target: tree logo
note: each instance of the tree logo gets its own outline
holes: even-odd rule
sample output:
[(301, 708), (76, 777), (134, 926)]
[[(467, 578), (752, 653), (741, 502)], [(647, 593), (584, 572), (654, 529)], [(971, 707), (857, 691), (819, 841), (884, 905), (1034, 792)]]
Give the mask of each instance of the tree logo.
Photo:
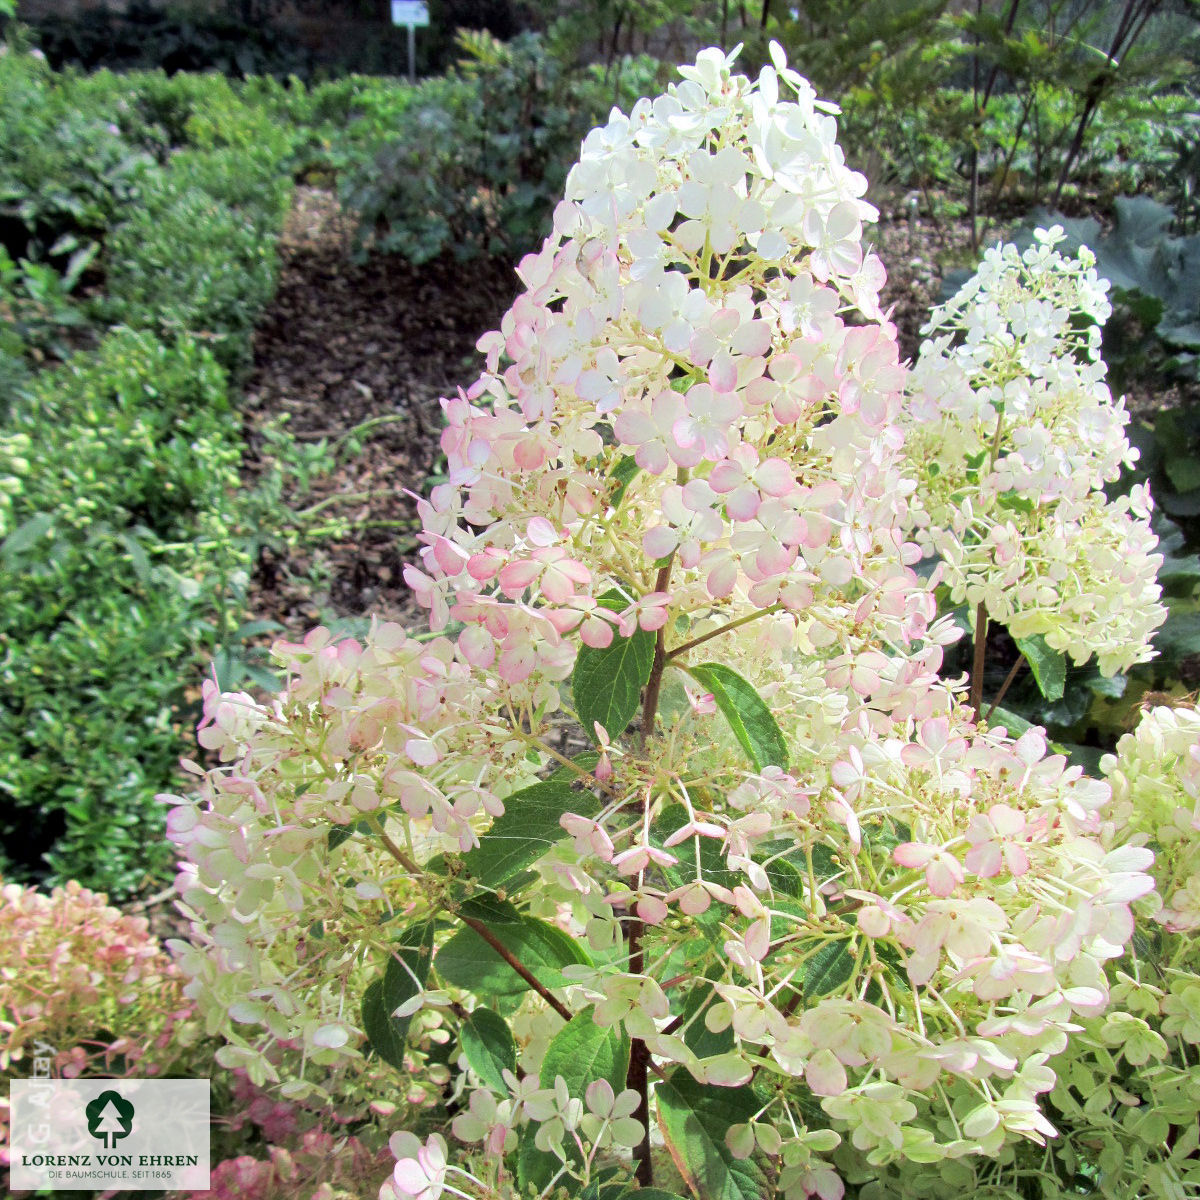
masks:
[(114, 1090), (106, 1090), (85, 1106), (88, 1130), (91, 1136), (102, 1141), (106, 1149), (113, 1150), (116, 1141), (129, 1135), (133, 1129), (134, 1105)]

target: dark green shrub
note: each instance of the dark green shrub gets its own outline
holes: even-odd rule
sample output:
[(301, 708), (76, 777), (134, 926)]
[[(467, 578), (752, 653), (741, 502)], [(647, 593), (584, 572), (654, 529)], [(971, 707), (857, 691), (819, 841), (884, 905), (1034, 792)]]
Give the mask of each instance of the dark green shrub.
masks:
[(167, 346), (147, 333), (121, 331), (107, 336), (95, 353), (77, 355), (59, 369), (38, 376), (34, 395), (27, 404), (15, 406), (6, 424), (9, 431), (28, 433), (36, 442), (36, 463), (24, 487), (24, 505), (30, 513), (54, 512), (56, 528), (86, 531), (100, 521), (119, 529), (139, 523), (161, 538), (176, 539), (191, 534), (194, 511), (221, 509), (226, 488), (237, 483), (238, 434), (222, 374), (203, 345), (186, 333)]
[[(0, 357), (24, 359), (31, 364), (39, 364), (50, 358), (63, 359), (68, 353), (67, 336), (88, 324), (83, 309), (72, 300), (71, 293), (94, 256), (97, 248), (94, 244), (87, 249), (76, 251), (63, 274), (48, 264), (23, 261), (15, 264), (4, 248), (0, 246)], [(0, 414), (4, 411), (6, 393), (0, 390)]]
[(448, 251), (463, 260), (482, 253), (513, 258), (537, 246), (548, 231), (550, 215), (582, 137), (598, 117), (596, 93), (582, 73), (572, 73), (547, 53), (536, 35), (523, 35), (509, 44), (473, 39), (474, 59), (468, 66), (423, 83), (396, 117), (395, 130), (348, 169), (343, 181), (343, 199), (360, 216), (359, 246), (394, 253), (420, 264)]
[(47, 862), (55, 878), (77, 877), (122, 895), (167, 865), (158, 845), (163, 816), (153, 796), (169, 784), (179, 753), (185, 689), (201, 646), (212, 646), (211, 608), (215, 582), (245, 568), (244, 558), (226, 535), (241, 449), (222, 372), (209, 351), (185, 334), (166, 346), (149, 334), (124, 331), (107, 337), (98, 350), (38, 376), (28, 398), (14, 402), (0, 447), (0, 491), (6, 503), (0, 552), (0, 726), (0, 841), (6, 849), (5, 875), (28, 880), (45, 874)]
[(112, 233), (106, 249), (108, 301), (103, 309), (110, 320), (134, 327), (152, 329), (169, 338), (189, 330), (208, 342), (222, 365), (236, 372), (248, 365), (252, 327), (274, 291), (276, 267), (274, 237), (225, 203), (194, 187), (179, 189), (169, 177), (143, 196), (141, 209)]
[(101, 238), (117, 212), (134, 203), (148, 169), (153, 170), (153, 158), (126, 140), (112, 117), (76, 109), (45, 67), (35, 57), (10, 51), (0, 54), (0, 241), (14, 257), (63, 249), (63, 239), (72, 239), (70, 249), (82, 239)]

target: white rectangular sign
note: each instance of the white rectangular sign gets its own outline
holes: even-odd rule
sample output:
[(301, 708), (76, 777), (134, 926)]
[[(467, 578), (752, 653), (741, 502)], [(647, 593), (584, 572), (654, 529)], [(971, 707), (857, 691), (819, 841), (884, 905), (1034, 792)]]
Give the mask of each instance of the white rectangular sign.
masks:
[(423, 0), (391, 0), (392, 24), (399, 26), (406, 25), (412, 27), (425, 27), (429, 25), (429, 17), (428, 4)]
[(10, 1086), (10, 1190), (207, 1191), (210, 1184), (210, 1085), (208, 1080), (80, 1079), (12, 1079)]

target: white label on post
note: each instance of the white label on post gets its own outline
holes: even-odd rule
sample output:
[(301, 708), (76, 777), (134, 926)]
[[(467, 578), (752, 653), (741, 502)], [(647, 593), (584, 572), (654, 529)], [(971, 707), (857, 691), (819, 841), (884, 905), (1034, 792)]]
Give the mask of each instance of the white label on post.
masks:
[(429, 17), (428, 4), (423, 0), (391, 0), (392, 23), (397, 26), (424, 27), (429, 25)]

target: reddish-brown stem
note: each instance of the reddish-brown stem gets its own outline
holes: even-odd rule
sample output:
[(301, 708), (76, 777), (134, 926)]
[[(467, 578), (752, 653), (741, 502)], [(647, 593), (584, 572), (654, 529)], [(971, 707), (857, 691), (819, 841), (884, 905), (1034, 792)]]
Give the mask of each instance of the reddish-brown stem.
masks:
[[(462, 922), (473, 930), (538, 994), (566, 1021), (570, 1021), (573, 1015), (491, 931), (483, 922), (458, 912), (457, 916)], [(383, 829), (376, 821), (376, 832), (382, 844), (392, 857), (415, 877), (422, 877), (423, 871), (409, 856)]]
[[(638, 1106), (633, 1115), (635, 1119), (641, 1122), (644, 1131), (642, 1141), (633, 1151), (636, 1162), (636, 1176), (639, 1186), (646, 1188), (653, 1186), (653, 1172), (651, 1156), (648, 1092), (648, 1070), (650, 1063), (650, 1055), (645, 1043), (640, 1037), (632, 1039), (626, 1087), (638, 1094)], [(639, 918), (633, 918), (627, 926), (629, 953), (629, 970), (632, 975), (640, 974), (644, 968), (644, 957), (641, 940), (644, 932), (644, 924)]]
[(466, 916), (459, 912), (458, 916), (461, 921), (477, 933), (503, 960), (566, 1021), (570, 1021), (573, 1015), (512, 953), (488, 928), (484, 923), (474, 918)]
[(977, 721), (982, 715), (983, 676), (986, 654), (986, 639), (988, 620), (986, 607), (982, 602), (977, 605), (975, 623), (973, 663), (970, 684), (969, 701)]
[(1019, 655), (1006, 677), (998, 693), (989, 708), (984, 719), (989, 721), (1025, 661), (1024, 655)]
[[(634, 1117), (642, 1123), (644, 1133), (641, 1142), (635, 1149), (636, 1177), (642, 1188), (653, 1187), (653, 1171), (651, 1158), (648, 1077), (652, 1056), (641, 1038), (632, 1038), (626, 1087), (636, 1092), (639, 1098)], [(664, 626), (657, 631), (652, 667), (644, 692), (641, 731), (643, 742), (653, 733), (662, 680), (667, 658), (665, 647), (666, 630)], [(629, 972), (635, 975), (642, 973), (645, 964), (642, 943), (645, 925), (638, 917), (632, 917), (626, 924)], [(656, 592), (667, 592), (674, 561), (674, 552), (658, 571), (654, 588)], [(639, 802), (644, 806), (650, 801), (647, 795)]]
[[(645, 689), (641, 730), (643, 738), (649, 737), (653, 730), (658, 704), (662, 678), (667, 658), (665, 647), (665, 626), (657, 631), (652, 668)], [(668, 587), (674, 560), (674, 551), (665, 563), (660, 569), (656, 578), (654, 592), (665, 592)]]

